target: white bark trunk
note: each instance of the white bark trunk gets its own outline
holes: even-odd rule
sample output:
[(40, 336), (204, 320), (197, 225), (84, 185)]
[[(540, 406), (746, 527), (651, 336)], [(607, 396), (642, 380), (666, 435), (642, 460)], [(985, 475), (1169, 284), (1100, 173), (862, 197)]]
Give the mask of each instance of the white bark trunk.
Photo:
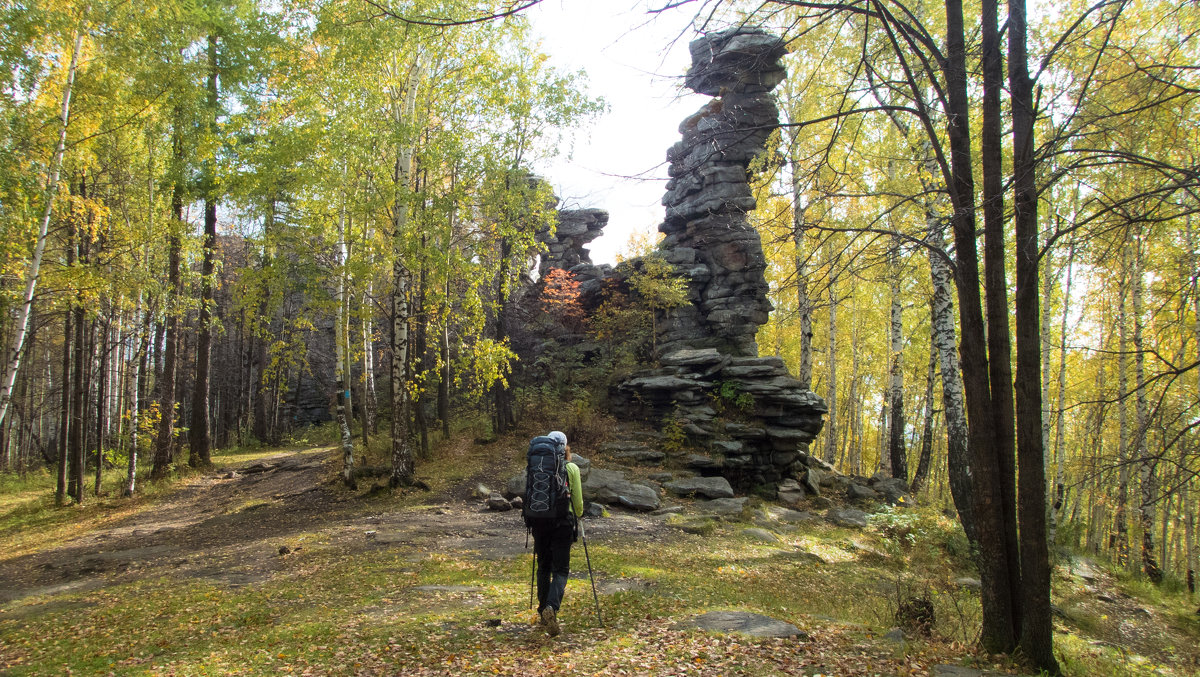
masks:
[(24, 292), (14, 325), (8, 358), (4, 362), (4, 372), (0, 387), (0, 424), (6, 422), (12, 392), (19, 369), (37, 285), (58, 186), (70, 117), (70, 100), (83, 40), (85, 19), (90, 7), (85, 5), (74, 34), (72, 51), (61, 101), (58, 139), (52, 158), (44, 192), (44, 204), (33, 254), (26, 271)]
[[(833, 271), (832, 245), (827, 255), (830, 265), (829, 282), (828, 286), (829, 320), (827, 336), (827, 355), (828, 389), (826, 399), (828, 410), (826, 425), (826, 448), (824, 454), (826, 462), (832, 464), (836, 462), (838, 425), (837, 410), (837, 362), (836, 358), (837, 326), (837, 274)], [(811, 384), (811, 354), (809, 360), (809, 381)], [(811, 336), (811, 321), (809, 321), (807, 330)]]
[(968, 458), (968, 433), (963, 386), (958, 355), (954, 303), (953, 273), (944, 252), (944, 223), (934, 214), (926, 217), (930, 233), (928, 238), (931, 279), (933, 291), (931, 326), (931, 339), (936, 346), (940, 368), (943, 405), (947, 436), (947, 471), (952, 496), (969, 536), (973, 518), (970, 514), (972, 478)]
[(377, 400), (373, 340), (373, 310), (371, 304), (372, 288), (369, 280), (362, 301), (362, 320), (361, 324), (363, 352), (363, 362), (364, 400), (361, 404), (365, 409), (367, 426), (373, 434), (375, 428)]
[(903, 341), (902, 316), (903, 304), (901, 299), (900, 278), (901, 274), (899, 237), (893, 236), (888, 255), (891, 278), (889, 283), (891, 299), (889, 331), (890, 338), (889, 353), (890, 368), (889, 389), (889, 412), (888, 447), (892, 476), (908, 481), (908, 475), (903, 431), (905, 426), (905, 419), (903, 401), (903, 374), (902, 363)]
[(1118, 307), (1118, 425), (1119, 429), (1118, 450), (1118, 488), (1117, 505), (1115, 510), (1116, 550), (1117, 561), (1120, 566), (1129, 566), (1127, 510), (1130, 471), (1129, 464), (1129, 431), (1126, 401), (1128, 393), (1128, 338), (1126, 305), (1129, 271), (1127, 248), (1123, 247), (1121, 254), (1121, 283), (1119, 293), (1120, 297)]
[(1143, 572), (1155, 583), (1161, 582), (1162, 574), (1154, 552), (1155, 526), (1157, 503), (1157, 458), (1151, 455), (1148, 448), (1149, 424), (1149, 410), (1146, 391), (1144, 345), (1144, 306), (1143, 257), (1141, 246), (1141, 237), (1134, 237), (1134, 252), (1132, 290), (1133, 322), (1133, 336), (1136, 392), (1135, 401), (1136, 423), (1134, 452), (1139, 462), (1141, 499), (1139, 509), (1142, 534), (1141, 559)]
[[(793, 213), (792, 232), (794, 248), (794, 261), (796, 281), (797, 309), (800, 322), (800, 363), (797, 377), (803, 388), (811, 389), (812, 375), (812, 305), (808, 293), (806, 260), (804, 245), (806, 227), (805, 211), (798, 163), (793, 153), (792, 162), (792, 185)], [(795, 148), (799, 131), (795, 128), (788, 128), (797, 130), (792, 133), (792, 146)]]
[(337, 383), (336, 406), (336, 413), (340, 431), (343, 456), (343, 480), (346, 485), (353, 488), (356, 484), (353, 477), (354, 461), (354, 446), (348, 419), (349, 386), (346, 377), (347, 355), (349, 344), (348, 321), (348, 300), (346, 278), (346, 268), (348, 256), (345, 228), (345, 206), (344, 196), (338, 219), (338, 237), (335, 266), (338, 278), (337, 297), (338, 304), (335, 327), (336, 379)]
[[(849, 423), (850, 427), (849, 460), (848, 466), (851, 474), (858, 475), (862, 473), (862, 405), (859, 394), (859, 376), (860, 366), (859, 333), (856, 325), (852, 333), (852, 362), (851, 366), (852, 370), (848, 398), (850, 410)], [(853, 315), (853, 301), (851, 309)]]
[(1066, 500), (1065, 479), (1065, 458), (1064, 447), (1065, 425), (1066, 356), (1068, 323), (1073, 275), (1073, 262), (1075, 254), (1075, 245), (1073, 241), (1068, 256), (1066, 278), (1060, 323), (1060, 334), (1057, 406), (1055, 414), (1055, 437), (1053, 451), (1055, 466), (1055, 475), (1049, 527), (1049, 543), (1055, 543), (1056, 530), (1064, 509)]
[[(1193, 253), (1192, 276), (1191, 283), (1192, 287), (1193, 309), (1195, 324), (1194, 328), (1197, 359), (1200, 360), (1200, 250), (1193, 230), (1191, 215), (1186, 220), (1186, 231), (1189, 250)], [(1187, 577), (1189, 592), (1194, 592), (1196, 553), (1194, 538), (1194, 527), (1197, 508), (1194, 499), (1194, 493), (1188, 490), (1188, 485), (1196, 481), (1194, 479), (1183, 486), (1186, 515), (1186, 536), (1185, 540)], [(1200, 402), (1200, 370), (1197, 370), (1197, 381), (1196, 400)]]
[[(408, 194), (410, 190), (412, 163), (416, 134), (408, 142), (399, 148), (394, 171), (394, 200), (392, 224), (393, 230), (393, 280), (392, 303), (393, 307), (392, 356), (392, 463), (390, 483), (392, 487), (411, 484), (414, 478), (413, 457), (409, 437), (406, 370), (408, 345), (408, 273), (403, 259), (404, 237), (408, 219)], [(399, 97), (393, 96), (394, 124), (402, 128), (412, 117), (415, 110), (417, 89), (423, 74), (418, 53), (414, 60), (407, 79), (402, 103), (395, 105)]]

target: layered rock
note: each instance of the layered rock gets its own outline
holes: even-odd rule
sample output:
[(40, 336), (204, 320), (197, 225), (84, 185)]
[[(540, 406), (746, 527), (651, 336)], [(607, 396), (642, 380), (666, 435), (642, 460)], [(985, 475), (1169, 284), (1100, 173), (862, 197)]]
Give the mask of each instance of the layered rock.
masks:
[(706, 474), (721, 474), (741, 489), (776, 485), (787, 478), (800, 476), (811, 460), (805, 452), (822, 427), (825, 402), (792, 378), (779, 357), (758, 357), (755, 335), (771, 310), (765, 276), (766, 261), (759, 236), (746, 217), (756, 206), (749, 184), (748, 167), (778, 123), (778, 112), (769, 92), (786, 76), (780, 61), (786, 52), (783, 40), (756, 29), (736, 28), (707, 35), (690, 44), (693, 63), (684, 82), (695, 91), (717, 97), (681, 123), (682, 140), (668, 150), (670, 180), (663, 201), (667, 214), (659, 229), (665, 236), (660, 246), (663, 257), (687, 284), (688, 302), (657, 317), (659, 369), (638, 373), (615, 389), (613, 408), (621, 415), (677, 425), (693, 444), (707, 449), (709, 454), (689, 457), (688, 464)]
[(612, 408), (620, 415), (660, 422), (665, 419), (679, 426), (693, 443), (711, 450), (709, 456), (693, 455), (684, 458), (688, 465), (705, 474), (720, 474), (741, 488), (778, 484), (786, 478), (798, 476), (810, 467), (819, 467), (820, 461), (807, 455), (807, 445), (819, 434), (827, 408), (823, 400), (791, 377), (780, 357), (732, 357), (712, 348), (680, 350), (661, 357), (662, 368), (638, 373), (617, 387)]
[(551, 270), (556, 268), (565, 270), (573, 274), (580, 287), (581, 294), (590, 295), (599, 290), (604, 279), (612, 273), (611, 267), (606, 264), (597, 266), (592, 263), (588, 250), (583, 246), (600, 236), (609, 219), (609, 214), (602, 209), (589, 208), (574, 210), (558, 210), (555, 230), (542, 230), (537, 235), (538, 241), (546, 245), (547, 251), (542, 254), (539, 266), (539, 277), (543, 277)]
[(689, 304), (668, 312), (658, 334), (661, 355), (683, 348), (712, 347), (732, 356), (757, 356), (755, 335), (772, 308), (764, 275), (766, 262), (758, 235), (745, 216), (756, 207), (748, 181), (748, 165), (763, 149), (763, 144), (778, 123), (778, 110), (769, 93), (785, 76), (780, 60), (786, 52), (782, 39), (754, 29), (736, 28), (707, 35), (691, 43), (692, 64), (684, 83), (696, 92), (717, 97), (680, 124), (682, 139), (667, 151), (670, 179), (663, 201), (667, 214), (659, 229), (665, 236), (661, 246), (669, 263), (688, 284)]

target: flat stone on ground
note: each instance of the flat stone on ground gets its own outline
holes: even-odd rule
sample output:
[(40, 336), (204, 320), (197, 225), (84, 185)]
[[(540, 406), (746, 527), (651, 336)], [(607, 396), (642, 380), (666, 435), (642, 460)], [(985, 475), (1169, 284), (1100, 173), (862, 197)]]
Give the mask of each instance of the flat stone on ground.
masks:
[(849, 528), (865, 528), (868, 526), (867, 515), (863, 511), (851, 508), (831, 508), (826, 514), (825, 519), (837, 526)]
[(673, 493), (680, 496), (698, 495), (710, 498), (732, 498), (734, 493), (728, 480), (723, 477), (696, 477), (679, 479), (665, 484), (664, 488)]
[(742, 533), (750, 537), (763, 542), (772, 543), (777, 543), (781, 541), (776, 535), (766, 529), (755, 527), (743, 529)]
[(739, 498), (722, 498), (699, 502), (696, 506), (703, 512), (724, 516), (731, 516), (740, 514), (743, 510), (748, 499), (746, 496)]
[(759, 614), (739, 611), (712, 611), (676, 624), (677, 629), (697, 628), (711, 632), (739, 633), (754, 637), (771, 638), (798, 638), (806, 641), (809, 636), (794, 625)]

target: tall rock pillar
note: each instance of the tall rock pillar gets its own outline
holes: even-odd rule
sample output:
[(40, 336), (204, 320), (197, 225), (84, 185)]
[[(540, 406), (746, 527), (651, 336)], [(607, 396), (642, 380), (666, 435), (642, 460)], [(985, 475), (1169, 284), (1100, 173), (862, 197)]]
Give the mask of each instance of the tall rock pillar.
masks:
[(781, 61), (786, 52), (782, 39), (754, 29), (736, 28), (707, 35), (689, 44), (693, 62), (684, 84), (698, 93), (717, 97), (680, 124), (682, 139), (667, 151), (670, 179), (663, 201), (667, 214), (659, 229), (665, 236), (661, 246), (678, 273), (688, 281), (690, 304), (666, 313), (658, 339), (660, 357), (682, 348), (714, 348), (731, 356), (757, 356), (755, 335), (771, 311), (764, 274), (766, 263), (759, 236), (745, 216), (756, 207), (749, 184), (748, 167), (778, 123), (778, 110), (769, 92), (786, 77)]
[(615, 389), (613, 407), (619, 414), (681, 426), (692, 445), (712, 452), (696, 467), (705, 474), (722, 474), (742, 489), (773, 487), (788, 479), (809, 479), (820, 461), (807, 455), (808, 445), (822, 429), (826, 403), (792, 377), (779, 357), (758, 357), (755, 335), (772, 310), (765, 276), (766, 260), (758, 234), (746, 217), (756, 206), (749, 184), (748, 167), (778, 123), (778, 111), (769, 92), (786, 77), (781, 61), (787, 50), (782, 40), (759, 30), (744, 27), (709, 34), (690, 43), (693, 64), (685, 77), (688, 88), (715, 98), (681, 123), (682, 140), (668, 150), (670, 180), (663, 202), (666, 209), (660, 253), (687, 283), (689, 303), (659, 314), (658, 353), (660, 368), (636, 374)]

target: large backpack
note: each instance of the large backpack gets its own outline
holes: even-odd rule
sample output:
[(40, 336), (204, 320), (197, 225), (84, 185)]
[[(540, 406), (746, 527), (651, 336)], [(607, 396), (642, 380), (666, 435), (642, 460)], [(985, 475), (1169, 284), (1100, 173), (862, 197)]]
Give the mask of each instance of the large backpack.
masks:
[(567, 517), (571, 500), (566, 470), (565, 452), (552, 437), (540, 436), (532, 439), (527, 452), (526, 485), (523, 513), (525, 523), (529, 526), (540, 523), (556, 523)]

